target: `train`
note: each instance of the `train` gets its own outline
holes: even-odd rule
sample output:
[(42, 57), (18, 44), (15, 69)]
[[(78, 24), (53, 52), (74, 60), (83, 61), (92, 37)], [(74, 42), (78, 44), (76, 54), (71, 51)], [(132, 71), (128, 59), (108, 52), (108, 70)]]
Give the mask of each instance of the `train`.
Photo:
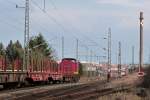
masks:
[(56, 83), (73, 82), (78, 82), (80, 78), (79, 71), (79, 63), (76, 59), (72, 58), (64, 58), (60, 61), (56, 61), (45, 58), (37, 59), (36, 57), (31, 59), (30, 58), (30, 63), (28, 67), (29, 68), (23, 68), (23, 61), (19, 59), (14, 60), (11, 64), (8, 63), (5, 57), (0, 57), (0, 85), (4, 87), (2, 88), (13, 87), (19, 87), (31, 85), (45, 83), (43, 84)]

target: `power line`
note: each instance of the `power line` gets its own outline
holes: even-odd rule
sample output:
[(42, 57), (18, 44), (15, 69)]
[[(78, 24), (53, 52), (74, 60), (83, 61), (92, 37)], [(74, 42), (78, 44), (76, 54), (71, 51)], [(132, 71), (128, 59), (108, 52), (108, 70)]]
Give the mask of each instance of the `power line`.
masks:
[[(14, 16), (10, 15), (9, 15), (5, 12), (1, 12), (1, 15), (5, 15), (2, 17), (8, 16), (12, 16), (8, 18), (12, 20), (16, 22), (14, 23), (23, 24), (23, 22), (21, 22), (17, 19), (19, 18), (14, 18)], [(15, 5), (14, 8), (15, 8), (16, 4), (15, 2), (7, 0), (7, 3), (11, 3), (11, 4)], [(6, 11), (7, 8), (4, 8), (6, 9), (2, 9)], [(10, 13), (10, 12), (9, 11), (9, 13)]]
[(13, 28), (11, 29), (18, 30), (18, 29), (21, 30), (19, 29), (23, 30), (21, 28), (11, 23), (11, 24), (8, 22), (2, 19), (0, 19), (2, 21), (0, 22), (6, 24), (11, 27)]
[[(64, 19), (66, 18), (62, 15), (63, 14), (59, 12), (58, 8), (57, 7), (53, 1), (54, 0), (49, 0), (53, 7), (56, 11), (60, 13), (57, 14), (59, 14), (59, 16), (63, 17)], [(87, 41), (87, 39), (92, 42), (92, 43), (97, 45), (98, 47), (99, 45), (99, 44), (84, 34), (79, 34), (82, 35)], [(70, 25), (69, 26), (76, 30), (80, 33), (82, 33), (79, 29), (75, 28), (71, 23), (69, 23)]]
[[(49, 18), (56, 23), (56, 24), (62, 28), (64, 32), (68, 32), (67, 31), (64, 27), (63, 25), (58, 22), (57, 21), (56, 19), (51, 16), (45, 11), (43, 11), (43, 9), (33, 0), (32, 1), (32, 3), (36, 6), (46, 15), (47, 15), (48, 19)], [(74, 37), (77, 39), (77, 37), (75, 35)], [(73, 33), (73, 32), (72, 31), (72, 33)], [(95, 41), (95, 43), (96, 43), (96, 42)]]
[[(62, 15), (63, 14), (59, 12), (59, 10), (53, 1), (54, 0), (49, 0), (53, 7), (58, 13), (57, 14), (63, 18), (65, 19), (66, 18)], [(95, 46), (101, 46), (99, 44), (87, 36), (83, 34), (84, 35), (80, 34), (81, 35), (85, 38), (86, 38), (87, 41), (87, 39), (90, 40), (93, 44), (94, 42)], [(74, 30), (75, 28), (78, 32), (82, 33), (77, 29), (70, 23), (70, 25), (68, 26), (71, 26)], [(102, 49), (101, 47), (100, 49)], [(82, 42), (82, 41), (81, 40), (81, 42)], [(89, 45), (88, 44), (88, 46), (89, 46)]]
[[(37, 22), (38, 21), (34, 21), (35, 19), (34, 17), (32, 20), (32, 14), (30, 14), (31, 16), (31, 21), (40, 27), (40, 29), (42, 29), (48, 33), (50, 33), (54, 36), (57, 37), (57, 36), (45, 28), (45, 25)], [(38, 16), (37, 15), (37, 17), (38, 17)]]
[[(63, 32), (67, 32), (67, 31), (64, 27), (63, 25), (58, 22), (57, 21), (56, 19), (51, 16), (45, 11), (44, 14), (45, 12), (48, 17), (49, 17), (58, 25), (65, 31)], [(41, 9), (42, 13), (43, 12), (42, 8), (34, 1), (32, 0), (33, 3), (40, 9)], [(99, 45), (94, 41), (90, 39), (90, 38), (84, 35), (84, 37), (86, 37), (86, 40), (88, 38), (88, 40), (92, 41), (94, 44)], [(53, 5), (56, 11), (57, 10), (58, 10), (54, 3), (51, 1), (51, 2)], [(59, 15), (63, 16), (60, 14), (59, 14)], [(79, 34), (82, 35), (84, 34)], [(72, 25), (71, 24), (71, 26), (72, 26)], [(72, 33), (73, 33), (73, 32), (72, 31)], [(80, 33), (81, 33), (81, 32), (80, 31)], [(74, 37), (75, 37), (75, 36), (74, 35)]]
[(68, 32), (67, 31), (63, 26), (63, 25), (58, 22), (55, 18), (51, 16), (45, 11), (43, 11), (43, 9), (33, 0), (32, 0), (32, 4), (33, 3), (45, 14), (48, 18), (54, 22), (60, 27), (62, 28), (64, 32)]
[(49, 0), (55, 10), (59, 10), (58, 9), (53, 1), (54, 0)]
[[(18, 4), (17, 3), (11, 0), (12, 1), (8, 0), (7, 1), (12, 4), (14, 5)], [(6, 0), (5, 0), (5, 1), (6, 1)]]
[[(64, 28), (65, 27), (54, 18), (50, 15), (48, 15), (50, 14), (45, 11), (43, 11), (43, 9), (33, 0), (32, 1), (36, 7), (37, 6), (49, 19), (53, 21), (59, 26), (63, 29), (64, 32), (68, 32), (68, 30)], [(79, 34), (81, 35), (85, 38), (87, 39), (85, 40), (89, 39), (87, 40), (92, 41), (90, 42), (96, 45), (99, 46), (99, 44), (87, 36), (83, 34)], [(56, 11), (57, 10), (58, 10), (56, 6), (55, 7), (54, 3), (52, 3)], [(76, 35), (73, 34), (75, 33), (71, 32), (74, 38), (75, 37), (77, 39)], [(73, 29), (73, 25), (72, 24), (68, 26), (72, 26)], [(60, 15), (60, 14), (59, 13), (59, 15)], [(61, 16), (62, 16), (62, 15), (61, 14)], [(78, 31), (79, 31), (79, 30), (78, 29)], [(80, 33), (81, 33), (81, 32), (80, 31)], [(88, 44), (88, 46), (89, 46), (89, 45)]]

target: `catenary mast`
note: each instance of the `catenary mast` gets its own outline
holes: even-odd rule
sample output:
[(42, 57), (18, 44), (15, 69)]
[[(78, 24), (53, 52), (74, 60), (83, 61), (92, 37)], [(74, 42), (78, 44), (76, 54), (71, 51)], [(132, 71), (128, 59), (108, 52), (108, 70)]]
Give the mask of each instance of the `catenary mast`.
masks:
[(140, 52), (139, 65), (139, 71), (140, 73), (143, 66), (143, 20), (144, 20), (143, 16), (143, 12), (140, 12)]
[(25, 24), (24, 37), (24, 52), (23, 65), (23, 70), (28, 70), (29, 68), (28, 69), (29, 65), (29, 0), (26, 0), (25, 3)]

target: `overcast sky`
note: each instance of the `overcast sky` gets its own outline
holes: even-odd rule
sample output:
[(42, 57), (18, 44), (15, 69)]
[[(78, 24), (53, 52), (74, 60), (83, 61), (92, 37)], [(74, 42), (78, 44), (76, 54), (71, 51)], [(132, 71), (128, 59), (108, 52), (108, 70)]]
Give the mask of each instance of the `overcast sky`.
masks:
[[(108, 28), (111, 27), (112, 31), (112, 59), (113, 63), (117, 63), (118, 43), (120, 40), (122, 44), (122, 63), (131, 63), (131, 52), (132, 46), (135, 46), (135, 62), (138, 63), (139, 45), (139, 15), (140, 11), (144, 11), (144, 62), (148, 62), (150, 53), (150, 44), (149, 40), (150, 34), (149, 35), (150, 30), (149, 25), (150, 27), (150, 1), (148, 0), (46, 0), (46, 10), (45, 8), (46, 14), (40, 10), (43, 9), (43, 0), (30, 0), (30, 36), (34, 36), (40, 32), (42, 33), (49, 43), (55, 50), (58, 57), (61, 58), (61, 37), (64, 36), (65, 40), (65, 57), (75, 57), (76, 39), (77, 37), (79, 40), (79, 55), (85, 55), (87, 51), (86, 49), (88, 46), (89, 50), (93, 50), (93, 55), (103, 56), (107, 54), (101, 49), (107, 46), (107, 41), (102, 38), (106, 37), (108, 32)], [(0, 0), (0, 5), (1, 3), (0, 10), (0, 42), (3, 42), (6, 46), (10, 40), (20, 40), (23, 45), (24, 27), (24, 9), (16, 9), (14, 5), (24, 6), (25, 0)], [(85, 57), (80, 56), (81, 60), (85, 60)]]

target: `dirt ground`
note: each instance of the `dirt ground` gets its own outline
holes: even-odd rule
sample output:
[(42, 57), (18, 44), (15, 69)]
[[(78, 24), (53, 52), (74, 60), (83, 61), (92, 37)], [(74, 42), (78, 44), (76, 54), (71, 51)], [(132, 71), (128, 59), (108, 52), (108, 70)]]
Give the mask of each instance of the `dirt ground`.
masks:
[(129, 85), (133, 85), (133, 86), (137, 84), (138, 82), (139, 84), (139, 80), (140, 81), (138, 76), (137, 73), (132, 73), (134, 74), (130, 74), (126, 76), (124, 76), (121, 78), (117, 78), (114, 80), (110, 82), (110, 84), (115, 85), (124, 84)]
[(97, 81), (105, 80), (105, 78), (103, 77), (99, 78), (101, 77), (89, 77), (91, 78), (87, 77), (81, 77), (79, 81), (81, 83), (87, 83)]
[(150, 97), (143, 98), (136, 95), (137, 94), (131, 93), (114, 93), (116, 94), (112, 94), (105, 96), (100, 97), (98, 100), (150, 100)]
[(134, 74), (130, 74), (127, 76), (125, 76), (121, 78), (117, 78), (114, 80), (108, 83), (108, 86), (111, 87), (116, 87), (123, 84), (124, 85), (128, 85), (126, 86), (130, 85), (131, 87), (130, 91), (126, 92), (120, 92), (111, 94), (105, 95), (101, 97), (100, 96), (98, 100), (150, 100), (150, 96), (148, 94), (148, 96), (144, 98), (145, 97), (140, 97), (136, 95), (136, 85), (141, 82), (141, 78), (138, 77), (137, 73), (132, 73)]

